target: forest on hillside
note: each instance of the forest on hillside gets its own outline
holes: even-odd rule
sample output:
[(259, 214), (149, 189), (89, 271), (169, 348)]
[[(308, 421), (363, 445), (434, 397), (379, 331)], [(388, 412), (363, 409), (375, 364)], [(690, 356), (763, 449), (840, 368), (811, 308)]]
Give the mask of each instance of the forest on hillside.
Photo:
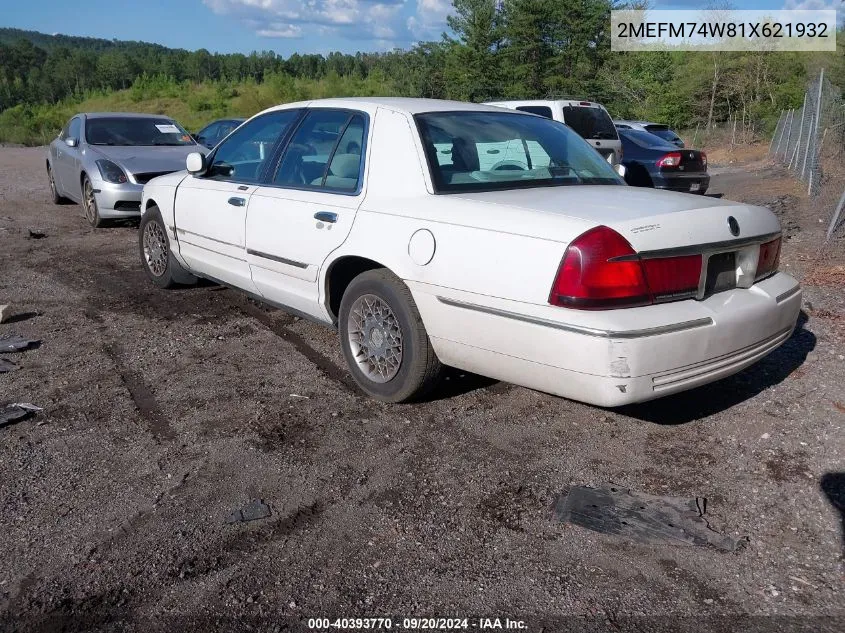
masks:
[(659, 120), (681, 128), (737, 120), (745, 133), (767, 132), (782, 109), (800, 106), (808, 78), (823, 67), (833, 84), (845, 86), (845, 57), (842, 46), (834, 53), (710, 52), (657, 52), (615, 53), (610, 50), (610, 10), (621, 5), (617, 0), (454, 0), (454, 15), (448, 19), (450, 32), (437, 41), (420, 43), (407, 50), (373, 53), (294, 54), (285, 59), (271, 51), (242, 54), (214, 54), (204, 49), (190, 51), (141, 42), (128, 42), (0, 29), (0, 141), (44, 142), (73, 110), (88, 108), (165, 111), (191, 127), (216, 116), (253, 114), (262, 107), (292, 99), (348, 95), (399, 95), (479, 101), (502, 98), (574, 97), (603, 102), (614, 116)]

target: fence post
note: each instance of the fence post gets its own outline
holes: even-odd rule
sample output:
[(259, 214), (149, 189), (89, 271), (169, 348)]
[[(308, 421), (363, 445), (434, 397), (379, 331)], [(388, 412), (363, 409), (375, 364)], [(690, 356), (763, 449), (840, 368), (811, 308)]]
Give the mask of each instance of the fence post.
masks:
[[(772, 138), (770, 142), (770, 146), (768, 151), (768, 155), (771, 156), (775, 143), (775, 139), (778, 135), (782, 128), (783, 123), (784, 111), (782, 110), (775, 128)], [(696, 133), (697, 133), (698, 128), (697, 126)]]
[[(821, 107), (824, 75), (824, 67), (820, 70), (815, 120), (815, 125), (813, 129), (813, 137), (814, 143), (818, 140), (818, 131)], [(808, 184), (808, 196), (811, 195), (814, 172), (817, 167), (816, 162), (816, 149), (814, 146), (813, 155), (813, 164), (811, 164), (811, 169)]]
[(831, 237), (838, 223), (838, 220), (843, 207), (845, 204), (845, 189), (843, 192), (838, 203), (834, 213), (829, 227), (826, 234), (825, 241), (828, 241)]
[(700, 122), (698, 122), (696, 128), (691, 144), (692, 147), (695, 147), (695, 143), (699, 129), (700, 125)]
[(783, 125), (781, 128), (779, 137), (777, 145), (775, 149), (775, 157), (779, 156), (781, 144), (786, 128), (787, 123), (788, 115), (785, 116)]
[[(797, 158), (800, 146), (801, 139), (803, 134), (804, 124), (804, 109), (802, 106), (801, 115), (801, 124), (799, 128), (799, 133), (795, 149), (791, 158), (789, 162), (788, 169), (792, 168), (793, 159), (795, 163), (797, 169)], [(806, 100), (806, 94), (805, 96), (805, 102)]]
[(786, 134), (786, 144), (783, 149), (783, 159), (786, 160), (786, 156), (789, 151), (789, 141), (792, 137), (792, 125), (795, 121), (795, 109), (791, 108), (788, 115), (789, 125), (789, 130)]
[(811, 142), (812, 133), (813, 125), (813, 116), (812, 114), (808, 126), (808, 134), (807, 143), (804, 154), (801, 174), (800, 179), (803, 181), (805, 177), (807, 162), (808, 155)]

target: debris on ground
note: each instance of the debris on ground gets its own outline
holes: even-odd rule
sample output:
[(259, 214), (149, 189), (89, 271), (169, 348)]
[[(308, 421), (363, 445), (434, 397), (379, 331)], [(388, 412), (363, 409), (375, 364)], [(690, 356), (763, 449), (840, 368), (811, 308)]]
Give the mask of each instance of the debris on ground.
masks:
[(32, 404), (28, 403), (12, 403), (0, 409), (0, 428), (21, 421), (30, 416), (36, 413), (43, 411), (43, 409)]
[(254, 499), (246, 505), (232, 513), (227, 520), (228, 523), (246, 522), (266, 518), (271, 516), (271, 510), (261, 499)]
[(4, 335), (0, 336), (0, 353), (7, 353), (21, 351), (25, 350), (40, 343), (40, 339), (29, 339), (13, 333)]
[(46, 233), (42, 231), (29, 229), (29, 238), (32, 239), (42, 239), (48, 236)]
[(708, 545), (724, 551), (736, 551), (740, 541), (721, 534), (711, 528), (704, 516), (707, 508), (707, 499), (699, 497), (693, 499), (676, 497), (650, 495), (612, 487), (599, 488), (575, 487), (568, 494), (559, 496), (555, 505), (555, 516), (559, 521), (583, 527), (597, 532), (622, 536), (638, 542), (649, 544), (696, 545)]
[(4, 358), (0, 357), (0, 373), (4, 373), (13, 371), (19, 368), (15, 363)]

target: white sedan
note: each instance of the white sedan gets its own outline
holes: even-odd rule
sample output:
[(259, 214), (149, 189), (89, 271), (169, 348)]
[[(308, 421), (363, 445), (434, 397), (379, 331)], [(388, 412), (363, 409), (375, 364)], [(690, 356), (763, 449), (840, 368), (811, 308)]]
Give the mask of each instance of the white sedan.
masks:
[(150, 280), (162, 287), (193, 283), (200, 276), (239, 289), (266, 302), (337, 328), (349, 371), (363, 390), (378, 400), (400, 402), (418, 398), (431, 388), (446, 365), (596, 405), (615, 406), (652, 399), (714, 381), (747, 367), (789, 339), (802, 303), (797, 280), (778, 270), (782, 229), (768, 209), (711, 198), (629, 187), (588, 143), (562, 124), (538, 116), (474, 104), (416, 99), (365, 98), (310, 101), (271, 108), (248, 120), (206, 156), (191, 154), (185, 171), (154, 179), (143, 188), (140, 254)]

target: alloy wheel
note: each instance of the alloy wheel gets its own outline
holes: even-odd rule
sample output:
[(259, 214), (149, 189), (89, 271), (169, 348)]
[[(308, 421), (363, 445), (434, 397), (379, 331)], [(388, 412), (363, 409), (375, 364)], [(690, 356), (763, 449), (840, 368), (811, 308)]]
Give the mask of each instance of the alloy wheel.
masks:
[(386, 383), (396, 376), (401, 366), (403, 351), (402, 331), (398, 319), (389, 305), (381, 298), (372, 294), (364, 294), (356, 299), (351, 307), (347, 322), (348, 340), (353, 357), (359, 369), (370, 380), (377, 383)]
[(166, 236), (160, 224), (155, 221), (148, 221), (144, 228), (143, 239), (143, 251), (146, 264), (150, 272), (156, 277), (160, 277), (165, 274), (167, 269), (168, 257), (168, 244)]

